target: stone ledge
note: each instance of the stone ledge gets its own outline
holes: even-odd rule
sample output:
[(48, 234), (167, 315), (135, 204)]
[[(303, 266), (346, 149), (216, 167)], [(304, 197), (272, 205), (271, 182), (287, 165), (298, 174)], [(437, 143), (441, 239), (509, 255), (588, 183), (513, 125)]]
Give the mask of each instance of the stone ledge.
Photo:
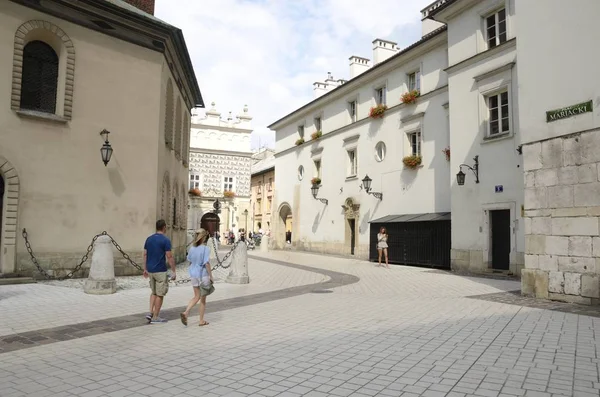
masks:
[(42, 112), (30, 110), (16, 110), (16, 114), (22, 117), (40, 120), (49, 121), (57, 123), (64, 124), (68, 123), (68, 119), (64, 118), (64, 117), (53, 114)]

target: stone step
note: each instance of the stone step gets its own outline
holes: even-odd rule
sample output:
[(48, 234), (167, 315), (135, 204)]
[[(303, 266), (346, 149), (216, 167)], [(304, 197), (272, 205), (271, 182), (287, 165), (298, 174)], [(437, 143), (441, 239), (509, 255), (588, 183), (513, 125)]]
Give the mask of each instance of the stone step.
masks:
[(0, 285), (7, 285), (24, 284), (28, 284), (37, 283), (35, 282), (37, 281), (30, 277), (14, 277), (6, 278), (0, 277)]

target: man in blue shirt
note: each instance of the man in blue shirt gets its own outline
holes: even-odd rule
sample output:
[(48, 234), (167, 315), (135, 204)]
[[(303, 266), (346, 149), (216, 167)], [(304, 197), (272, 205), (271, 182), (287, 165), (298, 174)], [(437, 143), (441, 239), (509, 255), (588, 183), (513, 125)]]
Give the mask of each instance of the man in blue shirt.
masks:
[(172, 275), (171, 280), (175, 280), (176, 276), (176, 266), (174, 258), (172, 254), (171, 242), (165, 234), (166, 230), (166, 223), (163, 219), (156, 221), (156, 233), (147, 238), (144, 247), (144, 277), (149, 279), (152, 292), (150, 299), (150, 312), (146, 317), (149, 323), (163, 323), (168, 321), (159, 317), (159, 314), (163, 301), (164, 296), (168, 293), (169, 282), (167, 270), (167, 260), (172, 270)]

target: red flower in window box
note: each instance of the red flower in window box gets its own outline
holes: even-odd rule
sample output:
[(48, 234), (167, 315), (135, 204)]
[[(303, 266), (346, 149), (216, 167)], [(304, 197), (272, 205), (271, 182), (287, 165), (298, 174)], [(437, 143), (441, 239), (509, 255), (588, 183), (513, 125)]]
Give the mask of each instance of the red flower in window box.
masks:
[(417, 90), (411, 90), (411, 91), (404, 93), (401, 98), (402, 103), (409, 104), (415, 103), (417, 99), (420, 95), (420, 92)]
[(311, 138), (312, 140), (316, 140), (320, 138), (322, 136), (322, 132), (319, 130), (311, 134)]
[(197, 188), (191, 188), (188, 193), (192, 196), (199, 197), (201, 197), (202, 196), (201, 191)]
[(382, 104), (370, 108), (369, 117), (374, 119), (379, 118), (383, 118), (385, 113), (385, 112), (388, 108), (386, 105)]
[(419, 167), (421, 165), (422, 161), (422, 157), (417, 155), (410, 155), (412, 156), (407, 156), (403, 158), (403, 161), (404, 165), (408, 168), (415, 169)]
[(223, 196), (226, 198), (234, 198), (236, 196), (235, 192), (227, 190), (223, 192)]

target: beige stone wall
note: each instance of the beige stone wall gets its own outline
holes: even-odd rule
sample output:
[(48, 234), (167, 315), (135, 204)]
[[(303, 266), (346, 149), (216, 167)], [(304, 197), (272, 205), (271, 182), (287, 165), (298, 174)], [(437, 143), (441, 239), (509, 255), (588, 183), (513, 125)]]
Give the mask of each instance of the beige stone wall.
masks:
[(599, 304), (600, 293), (600, 129), (526, 145), (523, 149), (525, 178), (525, 225), (526, 245), (525, 268), (522, 275), (522, 293), (543, 298), (589, 304)]
[[(261, 228), (258, 225), (259, 221), (263, 230), (266, 231), (271, 228), (271, 223), (272, 213), (276, 212), (277, 209), (272, 207), (276, 204), (273, 203), (275, 188), (275, 175), (274, 170), (257, 175), (253, 175), (251, 178), (251, 215), (252, 219), (249, 225), (253, 225), (253, 231), (257, 231)], [(271, 205), (269, 208), (269, 200), (271, 200)]]
[[(33, 249), (40, 262), (54, 269), (68, 268), (76, 263), (73, 258), (81, 257), (93, 236), (105, 230), (115, 238), (124, 250), (134, 255), (139, 255), (147, 236), (153, 232), (156, 219), (162, 215), (160, 194), (164, 175), (168, 170), (171, 180), (180, 183), (179, 192), (187, 183), (187, 171), (170, 151), (166, 151), (162, 134), (164, 126), (164, 82), (167, 76), (163, 54), (128, 43), (10, 2), (5, 2), (0, 13), (0, 50), (6, 55), (0, 59), (0, 156), (10, 162), (19, 178), (18, 221), (16, 228), (16, 254), (10, 258), (0, 257), (0, 272), (27, 271), (32, 267), (19, 230), (27, 228)], [(55, 121), (44, 118), (24, 117), (11, 108), (11, 94), (15, 31), (28, 20), (42, 20), (60, 28), (69, 38), (75, 51), (74, 80), (65, 82), (73, 85), (72, 110), (69, 120)], [(115, 152), (106, 168), (101, 160), (100, 151), (103, 141), (99, 133), (104, 129), (110, 130), (109, 140)], [(182, 245), (185, 241), (185, 230), (170, 229), (170, 233), (178, 260), (182, 257)]]
[[(458, 272), (477, 273), (490, 273), (494, 271), (491, 266), (489, 260), (485, 260), (486, 255), (484, 250), (451, 249), (451, 269)], [(511, 252), (509, 271), (516, 276), (520, 276), (524, 267), (525, 257), (524, 253), (520, 252)]]

